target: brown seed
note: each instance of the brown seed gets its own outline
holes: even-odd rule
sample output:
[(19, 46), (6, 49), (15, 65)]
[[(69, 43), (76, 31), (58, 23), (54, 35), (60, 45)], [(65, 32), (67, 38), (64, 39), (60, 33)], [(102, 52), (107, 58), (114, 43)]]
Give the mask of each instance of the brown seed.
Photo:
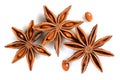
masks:
[(85, 12), (85, 17), (87, 21), (91, 22), (93, 18), (91, 13), (89, 12)]
[(55, 32), (54, 31), (52, 32), (51, 33), (48, 37), (47, 40), (49, 40), (54, 37)]
[(66, 27), (76, 25), (72, 22), (70, 22), (64, 25), (62, 26)]
[(72, 35), (71, 34), (67, 32), (62, 32), (64, 33), (66, 37), (71, 38), (72, 38)]

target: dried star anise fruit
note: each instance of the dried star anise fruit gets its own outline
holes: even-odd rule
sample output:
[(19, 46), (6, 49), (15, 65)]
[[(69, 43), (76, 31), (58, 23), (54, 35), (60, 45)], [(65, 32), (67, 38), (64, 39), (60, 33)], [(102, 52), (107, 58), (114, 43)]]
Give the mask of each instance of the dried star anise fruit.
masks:
[(82, 73), (85, 72), (86, 69), (90, 60), (92, 61), (92, 62), (96, 67), (97, 68), (102, 72), (103, 70), (102, 71), (102, 66), (99, 59), (97, 55), (104, 56), (114, 56), (111, 52), (101, 48), (100, 47), (104, 45), (112, 36), (106, 36), (97, 40), (98, 41), (95, 41), (96, 37), (97, 29), (97, 25), (95, 25), (92, 30), (89, 36), (87, 37), (86, 33), (78, 26), (77, 28), (76, 26), (77, 39), (74, 40), (76, 41), (71, 42), (67, 42), (63, 43), (66, 44), (64, 45), (74, 50), (77, 50), (77, 52), (75, 52), (72, 56), (65, 60), (63, 60), (62, 65), (63, 68), (66, 72), (69, 68), (69, 63), (74, 61), (75, 60), (80, 59), (83, 55), (82, 64), (81, 62), (82, 70), (81, 68), (82, 72), (81, 70)]
[(44, 7), (44, 14), (47, 20), (47, 22), (43, 22), (34, 26), (34, 29), (40, 31), (46, 32), (46, 31), (48, 32), (45, 36), (42, 42), (42, 45), (45, 45), (50, 42), (54, 40), (54, 47), (56, 51), (58, 57), (59, 55), (59, 50), (61, 46), (62, 41), (62, 37), (63, 37), (70, 40), (74, 39), (75, 36), (74, 35), (70, 30), (75, 26), (79, 24), (79, 25), (83, 23), (83, 21), (78, 21), (66, 20), (66, 18), (71, 7), (71, 6), (68, 7), (61, 12), (58, 16), (57, 18), (54, 13), (51, 11), (45, 6)]
[(34, 64), (35, 53), (37, 53), (41, 55), (51, 56), (50, 55), (50, 54), (46, 49), (39, 45), (35, 44), (33, 44), (34, 42), (40, 38), (41, 34), (41, 32), (35, 32), (35, 30), (33, 30), (34, 23), (33, 20), (32, 20), (29, 25), (26, 31), (27, 32), (23, 32), (23, 31), (16, 28), (12, 27), (13, 33), (14, 33), (16, 37), (19, 41), (16, 41), (9, 44), (4, 47), (8, 48), (12, 48), (19, 49), (16, 53), (16, 55), (15, 55), (13, 60), (12, 63), (13, 63), (19, 60), (26, 55), (26, 57), (28, 64), (30, 70), (32, 70), (33, 62)]

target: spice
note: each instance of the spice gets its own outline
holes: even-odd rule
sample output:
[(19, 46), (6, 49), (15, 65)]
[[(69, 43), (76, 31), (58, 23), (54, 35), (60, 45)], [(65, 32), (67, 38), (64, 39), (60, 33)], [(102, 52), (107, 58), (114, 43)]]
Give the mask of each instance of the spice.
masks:
[(45, 45), (54, 40), (54, 47), (56, 51), (58, 57), (59, 55), (59, 50), (61, 46), (62, 41), (62, 37), (66, 38), (67, 39), (71, 40), (75, 38), (75, 35), (71, 32), (73, 31), (70, 31), (73, 27), (79, 24), (79, 25), (83, 23), (82, 21), (78, 21), (66, 20), (66, 18), (71, 7), (71, 6), (68, 7), (61, 12), (58, 16), (57, 18), (56, 15), (51, 11), (46, 7), (48, 6), (44, 6), (44, 13), (46, 18), (48, 22), (43, 22), (34, 26), (34, 29), (38, 31), (48, 32), (45, 36), (42, 42), (42, 45)]
[(101, 48), (98, 48), (102, 46), (113, 36), (106, 36), (97, 40), (98, 41), (95, 41), (96, 37), (97, 29), (97, 25), (95, 25), (92, 30), (89, 36), (87, 37), (86, 33), (79, 27), (76, 27), (76, 31), (77, 35), (76, 33), (77, 37), (77, 41), (75, 38), (75, 41), (71, 42), (67, 42), (63, 43), (66, 44), (64, 45), (74, 50), (77, 50), (77, 52), (75, 52), (72, 56), (65, 60), (63, 60), (62, 65), (62, 66), (65, 71), (69, 69), (69, 65), (71, 61), (72, 62), (75, 60), (80, 59), (83, 55), (82, 64), (81, 62), (82, 70), (81, 68), (82, 72), (81, 70), (82, 73), (85, 72), (86, 69), (90, 60), (91, 58), (91, 60), (96, 67), (97, 68), (102, 72), (103, 70), (102, 71), (102, 66), (99, 59), (97, 55), (104, 56), (113, 56), (113, 54), (111, 52)]
[(93, 18), (92, 14), (89, 12), (85, 12), (85, 17), (87, 21), (91, 22)]
[(50, 55), (50, 54), (46, 49), (39, 45), (35, 44), (33, 44), (33, 42), (39, 39), (41, 35), (41, 32), (36, 33), (33, 29), (34, 24), (33, 20), (32, 20), (29, 25), (26, 31), (27, 32), (23, 32), (23, 31), (16, 28), (12, 27), (13, 33), (14, 33), (16, 37), (19, 41), (16, 41), (9, 44), (4, 47), (8, 48), (12, 48), (19, 49), (16, 53), (16, 55), (15, 55), (13, 60), (12, 63), (14, 63), (19, 60), (26, 55), (27, 60), (28, 64), (30, 70), (32, 70), (33, 62), (34, 64), (35, 53), (37, 53), (41, 55), (51, 56)]

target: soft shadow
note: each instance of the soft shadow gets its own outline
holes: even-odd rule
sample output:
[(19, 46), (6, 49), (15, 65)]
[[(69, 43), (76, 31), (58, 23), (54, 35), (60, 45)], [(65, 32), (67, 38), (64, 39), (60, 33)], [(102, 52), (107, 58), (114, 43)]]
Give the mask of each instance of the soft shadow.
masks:
[(44, 14), (39, 14), (37, 18), (37, 22), (38, 24), (42, 22), (45, 22), (46, 21), (46, 17), (45, 19)]

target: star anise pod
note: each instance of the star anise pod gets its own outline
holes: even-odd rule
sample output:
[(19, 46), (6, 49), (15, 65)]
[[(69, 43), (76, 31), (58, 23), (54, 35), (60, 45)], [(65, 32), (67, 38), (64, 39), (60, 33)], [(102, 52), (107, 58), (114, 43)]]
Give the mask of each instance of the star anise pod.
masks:
[(70, 30), (75, 26), (79, 24), (79, 25), (83, 23), (83, 21), (78, 21), (66, 20), (66, 18), (71, 7), (71, 6), (68, 7), (61, 12), (58, 16), (57, 18), (54, 13), (51, 11), (45, 6), (44, 7), (44, 14), (47, 20), (47, 22), (43, 22), (34, 26), (35, 31), (36, 30), (45, 32), (48, 31), (48, 32), (45, 36), (42, 42), (42, 45), (45, 45), (50, 42), (54, 40), (54, 47), (56, 51), (58, 57), (59, 55), (59, 50), (61, 46), (62, 41), (62, 37), (63, 37), (70, 40), (74, 39), (75, 36), (74, 35)]
[(62, 65), (63, 68), (66, 72), (69, 68), (69, 63), (75, 60), (80, 59), (83, 55), (82, 64), (81, 62), (82, 69), (81, 69), (83, 74), (83, 71), (84, 73), (86, 69), (90, 60), (92, 61), (92, 62), (96, 67), (97, 68), (102, 72), (103, 70), (102, 71), (102, 66), (99, 59), (97, 55), (104, 56), (113, 56), (113, 54), (111, 52), (101, 48), (100, 47), (104, 45), (107, 41), (111, 39), (112, 36), (106, 36), (97, 40), (98, 41), (95, 41), (96, 37), (97, 27), (97, 25), (95, 25), (92, 30), (89, 36), (87, 37), (86, 33), (79, 27), (76, 27), (77, 38), (78, 39), (73, 42), (68, 42), (64, 43), (65, 45), (66, 46), (74, 50), (77, 50), (77, 52), (75, 52), (72, 56), (65, 60), (63, 60)]
[(41, 34), (41, 32), (36, 33), (35, 30), (33, 30), (34, 23), (33, 20), (32, 20), (29, 25), (26, 31), (27, 32), (23, 32), (23, 31), (18, 29), (14, 27), (12, 27), (13, 33), (14, 33), (16, 37), (19, 41), (16, 41), (9, 44), (4, 47), (8, 48), (12, 48), (19, 49), (16, 53), (16, 55), (15, 55), (13, 60), (12, 63), (13, 63), (19, 60), (26, 55), (26, 57), (28, 64), (30, 70), (32, 70), (33, 62), (34, 64), (35, 53), (37, 53), (41, 55), (51, 56), (50, 55), (50, 54), (46, 49), (39, 45), (35, 44), (33, 44), (34, 42), (40, 38)]

